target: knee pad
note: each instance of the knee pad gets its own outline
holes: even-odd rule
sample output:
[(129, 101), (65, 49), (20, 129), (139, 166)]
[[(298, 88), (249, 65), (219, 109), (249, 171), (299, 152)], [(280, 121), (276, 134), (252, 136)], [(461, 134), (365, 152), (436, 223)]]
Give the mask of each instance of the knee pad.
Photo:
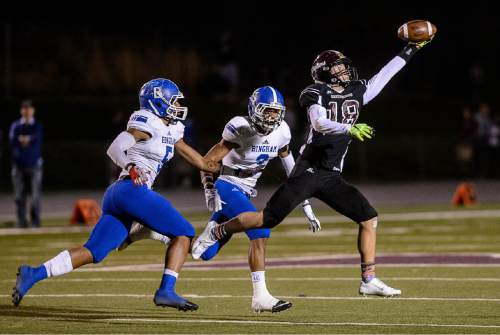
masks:
[(257, 229), (252, 229), (245, 232), (249, 239), (249, 240), (253, 240), (261, 238), (269, 238), (271, 234), (271, 229), (269, 228), (255, 228)]

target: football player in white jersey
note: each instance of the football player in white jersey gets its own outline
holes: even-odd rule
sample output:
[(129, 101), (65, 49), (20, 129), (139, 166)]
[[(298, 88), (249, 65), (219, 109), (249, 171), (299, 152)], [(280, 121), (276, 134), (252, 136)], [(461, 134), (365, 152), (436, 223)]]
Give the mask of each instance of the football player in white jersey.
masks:
[(127, 130), (119, 134), (110, 146), (107, 152), (110, 158), (123, 169), (117, 181), (107, 188), (103, 201), (103, 214), (94, 228), (87, 242), (82, 246), (67, 250), (37, 267), (20, 266), (12, 296), (13, 305), (17, 306), (28, 291), (35, 283), (49, 277), (62, 275), (89, 263), (99, 263), (113, 250), (117, 248), (127, 237), (133, 222), (139, 222), (152, 230), (169, 238), (170, 242), (166, 255), (164, 272), (160, 287), (154, 297), (154, 302), (157, 306), (172, 307), (182, 310), (197, 310), (198, 306), (176, 294), (175, 289), (176, 281), (189, 249), (191, 240), (195, 234), (194, 228), (167, 200), (151, 189), (155, 179), (164, 164), (173, 157), (175, 148), (189, 163), (201, 170), (215, 172), (221, 168), (218, 163), (206, 159), (183, 141), (184, 127), (180, 121), (186, 118), (187, 108), (181, 106), (179, 101), (183, 96), (176, 84), (167, 79), (154, 79), (143, 85), (139, 93), (140, 109), (132, 114), (127, 126)]
[[(272, 87), (266, 86), (254, 91), (249, 100), (247, 117), (238, 116), (231, 119), (226, 125), (222, 134), (222, 140), (213, 147), (204, 158), (211, 161), (222, 162), (221, 174), (216, 181), (212, 173), (202, 172), (202, 182), (204, 186), (207, 206), (209, 210), (215, 212), (206, 228), (208, 229), (246, 211), (257, 212), (255, 207), (249, 199), (256, 196), (257, 192), (254, 188), (265, 167), (270, 160), (279, 156), (287, 175), (291, 173), (294, 166), (294, 159), (289, 150), (289, 144), (291, 137), (290, 130), (287, 123), (283, 121), (285, 110), (284, 100), (279, 91)], [(265, 279), (265, 253), (267, 240), (270, 236), (270, 229), (262, 228), (246, 231), (247, 236), (250, 240), (249, 255), (248, 259), (251, 271), (251, 278), (253, 285), (252, 309), (257, 312), (267, 311), (278, 312), (288, 309), (293, 305), (289, 302), (274, 298), (267, 289)], [(169, 241), (165, 238), (158, 234), (151, 236), (151, 231), (136, 224), (131, 233), (129, 242), (144, 238), (161, 239), (164, 243)], [(309, 221), (311, 229), (315, 232), (321, 229), (320, 222), (315, 216), (307, 200), (302, 203), (304, 212)], [(206, 260), (211, 260), (229, 240), (228, 236), (197, 257)]]

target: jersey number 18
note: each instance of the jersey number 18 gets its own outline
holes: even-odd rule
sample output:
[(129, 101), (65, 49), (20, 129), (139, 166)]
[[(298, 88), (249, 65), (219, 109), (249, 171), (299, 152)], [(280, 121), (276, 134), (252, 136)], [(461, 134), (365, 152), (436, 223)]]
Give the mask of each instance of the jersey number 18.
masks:
[(327, 108), (328, 117), (333, 121), (342, 123), (347, 124), (354, 124), (359, 116), (359, 102), (356, 100), (345, 100), (341, 106), (342, 118), (340, 121), (338, 118), (338, 105), (337, 101), (330, 101), (328, 110)]

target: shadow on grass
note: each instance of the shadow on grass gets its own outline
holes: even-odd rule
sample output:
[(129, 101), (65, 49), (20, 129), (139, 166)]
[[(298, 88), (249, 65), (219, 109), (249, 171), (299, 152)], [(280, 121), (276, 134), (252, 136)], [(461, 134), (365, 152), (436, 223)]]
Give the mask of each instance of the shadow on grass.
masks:
[(92, 314), (92, 318), (107, 318), (116, 313), (101, 310), (79, 309), (63, 307), (28, 306), (23, 306), (15, 307), (10, 304), (0, 304), (0, 315), (7, 316), (25, 318), (30, 318), (34, 317), (41, 318), (62, 318), (66, 317), (77, 318), (81, 317), (88, 319)]
[[(171, 319), (183, 319), (191, 317), (199, 319), (212, 319), (243, 320), (252, 315), (234, 315), (230, 316), (224, 315), (213, 315), (197, 312), (183, 312), (172, 309), (157, 308), (149, 309), (126, 307), (106, 311), (101, 308), (97, 309), (91, 309), (64, 307), (30, 306), (23, 306), (15, 307), (9, 304), (0, 304), (0, 316), (26, 319), (37, 318), (41, 319), (78, 322), (82, 321), (86, 322), (94, 320), (96, 321), (109, 319), (131, 319), (132, 323), (134, 319), (155, 319), (165, 317)], [(123, 323), (119, 320), (115, 321), (110, 320), (110, 323)]]

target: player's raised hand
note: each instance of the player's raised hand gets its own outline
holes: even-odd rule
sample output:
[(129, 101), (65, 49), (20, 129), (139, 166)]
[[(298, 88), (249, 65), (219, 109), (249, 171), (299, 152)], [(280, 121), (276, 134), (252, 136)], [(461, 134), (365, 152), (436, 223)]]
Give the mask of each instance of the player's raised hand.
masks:
[(421, 49), (422, 48), (433, 40), (434, 36), (434, 35), (428, 40), (427, 40), (419, 42), (411, 42), (407, 44), (412, 45), (414, 45), (417, 49)]
[(374, 135), (374, 128), (368, 125), (363, 123), (359, 123), (359, 124), (352, 125), (351, 129), (349, 131), (349, 135), (363, 142), (366, 138), (371, 139)]
[(205, 195), (206, 205), (209, 211), (214, 212), (216, 212), (222, 209), (222, 202), (216, 188), (212, 186), (213, 187), (209, 188), (205, 187)]
[(310, 230), (314, 233), (321, 230), (321, 224), (318, 218), (316, 217), (308, 200), (306, 200), (302, 203), (303, 209), (303, 211), (308, 220), (310, 225), (309, 230)]
[(141, 186), (147, 183), (148, 179), (147, 173), (142, 169), (134, 164), (130, 164), (128, 168), (128, 172), (131, 179), (135, 187), (136, 186)]

